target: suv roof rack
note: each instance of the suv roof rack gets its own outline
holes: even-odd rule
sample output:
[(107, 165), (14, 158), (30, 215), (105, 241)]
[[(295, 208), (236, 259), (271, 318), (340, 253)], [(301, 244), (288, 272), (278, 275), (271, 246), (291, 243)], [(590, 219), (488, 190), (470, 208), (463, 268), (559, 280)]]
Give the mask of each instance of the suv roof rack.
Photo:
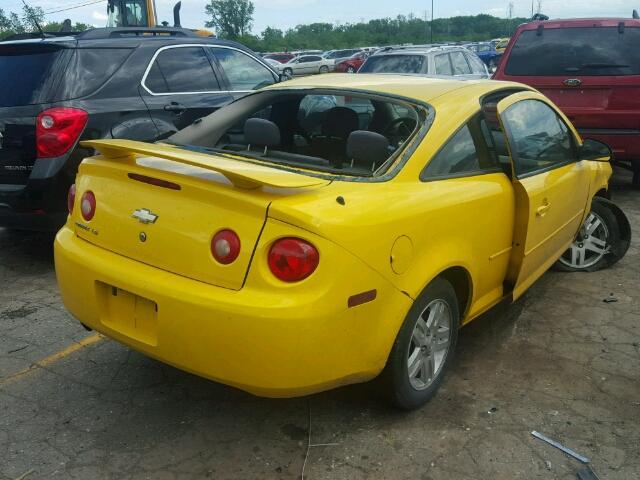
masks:
[(83, 32), (76, 36), (80, 39), (99, 39), (118, 38), (136, 36), (163, 36), (186, 37), (194, 37), (198, 36), (193, 31), (184, 28), (168, 27), (117, 27), (115, 28), (94, 28)]

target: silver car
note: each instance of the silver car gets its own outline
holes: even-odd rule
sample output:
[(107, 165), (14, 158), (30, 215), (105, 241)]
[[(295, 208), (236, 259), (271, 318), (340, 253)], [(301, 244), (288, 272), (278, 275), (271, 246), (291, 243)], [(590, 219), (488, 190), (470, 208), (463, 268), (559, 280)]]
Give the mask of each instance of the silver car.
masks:
[(280, 66), (281, 72), (290, 77), (296, 75), (308, 75), (320, 73), (327, 73), (334, 69), (334, 61), (326, 59), (318, 55), (306, 55), (293, 58), (293, 59), (288, 62)]
[(398, 73), (431, 76), (451, 76), (462, 79), (485, 79), (491, 77), (484, 63), (476, 54), (462, 47), (456, 46), (425, 46), (423, 47), (413, 47), (384, 49), (369, 57), (360, 68), (358, 73)]

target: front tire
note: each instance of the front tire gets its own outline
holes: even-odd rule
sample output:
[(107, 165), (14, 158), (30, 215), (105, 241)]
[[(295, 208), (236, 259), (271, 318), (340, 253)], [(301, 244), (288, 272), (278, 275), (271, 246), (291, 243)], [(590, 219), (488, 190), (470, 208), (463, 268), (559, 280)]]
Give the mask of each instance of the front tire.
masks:
[(440, 386), (453, 358), (460, 324), (460, 315), (457, 297), (451, 284), (443, 279), (438, 278), (428, 285), (411, 307), (397, 336), (391, 351), (383, 376), (386, 390), (393, 405), (405, 410), (413, 410), (423, 405), (433, 397)]
[(290, 68), (286, 68), (283, 70), (283, 74), (291, 78), (292, 76), (293, 78), (293, 70)]
[(329, 69), (326, 65), (324, 65), (319, 68), (319, 73), (321, 74), (328, 73)]
[(591, 210), (584, 222), (576, 239), (570, 247), (554, 265), (557, 270), (569, 272), (584, 271), (591, 272), (610, 267), (624, 256), (629, 246), (629, 241), (620, 225), (620, 220), (614, 211), (615, 205), (603, 198), (595, 197), (592, 202)]
[(349, 73), (355, 73), (356, 71), (356, 70), (353, 66), (349, 65), (351, 66), (348, 66), (346, 72)]

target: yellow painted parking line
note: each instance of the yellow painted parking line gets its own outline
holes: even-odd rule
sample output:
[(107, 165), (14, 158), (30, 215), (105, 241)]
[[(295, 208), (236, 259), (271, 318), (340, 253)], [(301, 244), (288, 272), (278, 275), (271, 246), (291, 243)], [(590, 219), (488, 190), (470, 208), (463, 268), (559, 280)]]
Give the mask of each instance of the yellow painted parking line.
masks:
[(53, 354), (33, 364), (29, 367), (5, 378), (6, 379), (0, 379), (0, 385), (7, 384), (24, 376), (38, 369), (52, 364), (72, 354), (77, 351), (101, 341), (104, 337), (100, 333), (95, 333), (76, 342), (60, 351)]

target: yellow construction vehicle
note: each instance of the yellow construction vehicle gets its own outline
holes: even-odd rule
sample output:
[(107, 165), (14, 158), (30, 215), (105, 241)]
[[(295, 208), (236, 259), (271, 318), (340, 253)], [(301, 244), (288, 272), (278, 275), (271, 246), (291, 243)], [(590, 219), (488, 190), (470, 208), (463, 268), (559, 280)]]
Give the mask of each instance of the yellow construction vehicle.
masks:
[[(168, 22), (158, 23), (155, 0), (108, 0), (107, 5), (107, 27), (145, 27), (168, 26)], [(175, 4), (173, 9), (174, 19), (174, 27), (181, 27), (180, 20), (180, 11), (181, 3), (180, 1)], [(213, 32), (202, 29), (192, 29), (197, 35), (205, 37), (214, 36)]]

